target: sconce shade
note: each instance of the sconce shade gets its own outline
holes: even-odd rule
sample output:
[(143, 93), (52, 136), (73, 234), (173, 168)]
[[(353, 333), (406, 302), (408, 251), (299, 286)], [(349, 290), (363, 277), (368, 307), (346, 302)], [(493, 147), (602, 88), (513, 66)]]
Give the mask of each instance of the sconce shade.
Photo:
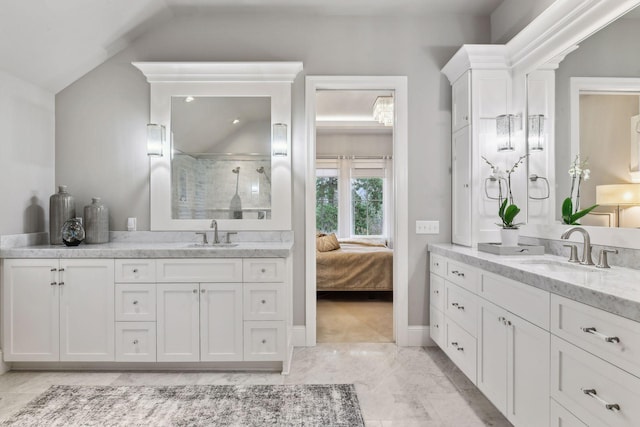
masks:
[(288, 154), (288, 144), (287, 125), (282, 123), (276, 123), (273, 125), (272, 150), (272, 155), (276, 157), (286, 157)]
[(529, 149), (535, 151), (542, 151), (544, 144), (544, 125), (545, 119), (544, 115), (530, 115), (528, 118), (528, 137)]
[(616, 184), (612, 185), (596, 185), (596, 203), (600, 205), (640, 205), (640, 184)]
[(163, 148), (165, 140), (165, 128), (163, 125), (155, 124), (147, 124), (147, 152), (148, 156), (163, 156)]
[(515, 149), (514, 144), (514, 135), (517, 129), (518, 120), (518, 116), (510, 114), (496, 116), (497, 151), (512, 151)]
[(394, 105), (392, 96), (378, 96), (375, 101), (373, 107), (373, 118), (381, 124), (385, 126), (393, 126), (394, 118)]

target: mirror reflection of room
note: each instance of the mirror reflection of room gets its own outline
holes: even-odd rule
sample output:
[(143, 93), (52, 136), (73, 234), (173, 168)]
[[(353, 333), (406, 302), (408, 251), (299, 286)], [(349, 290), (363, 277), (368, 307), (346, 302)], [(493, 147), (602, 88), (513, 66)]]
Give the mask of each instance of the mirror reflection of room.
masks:
[(271, 219), (271, 105), (269, 97), (184, 97), (172, 97), (171, 115), (172, 155), (172, 219)]
[(318, 91), (317, 96), (316, 137), (316, 234), (317, 342), (393, 342), (393, 257), (392, 240), (393, 220), (392, 215), (393, 93), (386, 91)]

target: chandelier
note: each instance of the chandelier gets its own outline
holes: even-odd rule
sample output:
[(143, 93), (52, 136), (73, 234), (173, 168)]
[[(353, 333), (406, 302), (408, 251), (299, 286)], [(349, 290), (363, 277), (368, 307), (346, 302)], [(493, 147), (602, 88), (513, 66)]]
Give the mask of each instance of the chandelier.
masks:
[(373, 115), (374, 119), (385, 126), (393, 126), (394, 118), (394, 113), (393, 96), (378, 96), (375, 101), (373, 107)]

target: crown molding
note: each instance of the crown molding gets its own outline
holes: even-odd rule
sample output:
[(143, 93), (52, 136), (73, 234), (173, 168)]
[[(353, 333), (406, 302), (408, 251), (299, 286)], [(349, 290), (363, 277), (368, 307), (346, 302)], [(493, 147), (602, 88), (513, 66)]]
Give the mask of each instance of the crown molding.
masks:
[(132, 64), (136, 67), (146, 76), (149, 83), (189, 82), (285, 82), (291, 83), (303, 68), (303, 62), (133, 62)]
[(451, 83), (455, 82), (467, 69), (502, 70), (509, 69), (510, 65), (507, 58), (505, 45), (463, 45), (442, 69), (442, 73), (445, 74)]

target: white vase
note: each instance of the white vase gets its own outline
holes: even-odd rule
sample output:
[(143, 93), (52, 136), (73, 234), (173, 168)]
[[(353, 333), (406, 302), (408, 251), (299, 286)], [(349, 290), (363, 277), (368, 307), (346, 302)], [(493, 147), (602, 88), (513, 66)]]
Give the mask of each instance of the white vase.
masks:
[(515, 228), (503, 228), (500, 230), (501, 238), (501, 246), (517, 246), (518, 244), (519, 233), (519, 229)]

